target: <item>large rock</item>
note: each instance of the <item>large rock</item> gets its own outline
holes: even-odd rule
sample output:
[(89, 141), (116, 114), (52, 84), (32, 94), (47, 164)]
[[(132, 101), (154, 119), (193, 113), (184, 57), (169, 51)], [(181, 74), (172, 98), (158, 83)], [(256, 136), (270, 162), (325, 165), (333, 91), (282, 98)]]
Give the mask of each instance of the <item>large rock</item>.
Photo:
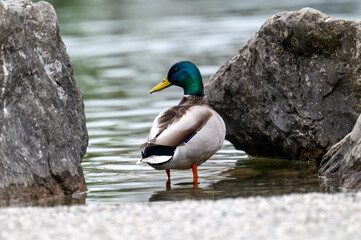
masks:
[(260, 29), (235, 56), (224, 64), (211, 78), (206, 88), (207, 102), (224, 118), (227, 128), (227, 134), (226, 138), (234, 144), (236, 148), (244, 150), (251, 155), (286, 157), (299, 160), (319, 160), (329, 148), (343, 138), (353, 127), (360, 111), (361, 95), (361, 22), (338, 19), (333, 18), (313, 9), (306, 8), (296, 12), (283, 12), (275, 15), (266, 21)]
[(43, 2), (33, 3), (29, 0), (5, 0), (0, 2), (0, 147), (0, 203), (5, 204), (14, 200), (32, 200), (50, 196), (63, 196), (86, 190), (86, 186), (81, 166), (81, 160), (86, 151), (88, 140), (81, 92), (73, 76), (72, 66), (59, 32), (59, 28), (55, 11), (49, 3)]
[(319, 171), (319, 175), (325, 177), (327, 182), (327, 178), (336, 179), (341, 187), (352, 189), (361, 189), (361, 115), (360, 115), (351, 133), (349, 133), (346, 137), (336, 144), (326, 153), (322, 159), (321, 163), (321, 167)]

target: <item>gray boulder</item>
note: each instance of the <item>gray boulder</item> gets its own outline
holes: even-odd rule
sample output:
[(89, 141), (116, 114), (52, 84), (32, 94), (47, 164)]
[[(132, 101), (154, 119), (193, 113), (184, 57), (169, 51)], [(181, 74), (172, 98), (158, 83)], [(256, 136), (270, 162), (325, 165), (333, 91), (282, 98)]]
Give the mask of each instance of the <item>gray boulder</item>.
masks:
[(74, 78), (72, 66), (59, 32), (59, 27), (55, 11), (49, 3), (43, 2), (33, 3), (29, 0), (2, 0), (0, 6), (0, 134), (0, 203), (5, 204), (15, 201), (24, 201), (40, 199), (44, 197), (69, 195), (86, 190), (86, 186), (81, 166), (81, 161), (86, 151), (88, 140), (82, 97), (81, 92)]
[(349, 133), (346, 137), (336, 144), (326, 153), (322, 159), (319, 172), (319, 175), (325, 177), (326, 183), (330, 179), (336, 179), (340, 187), (351, 189), (361, 189), (361, 115), (360, 115), (351, 133)]
[(308, 7), (295, 12), (283, 12), (275, 15), (268, 19), (237, 54), (223, 65), (211, 78), (205, 89), (208, 104), (214, 108), (225, 120), (227, 129), (226, 137), (236, 148), (244, 150), (251, 155), (277, 157), (285, 157), (298, 160), (320, 160), (327, 150), (352, 130), (360, 111), (361, 87), (361, 22), (336, 19)]

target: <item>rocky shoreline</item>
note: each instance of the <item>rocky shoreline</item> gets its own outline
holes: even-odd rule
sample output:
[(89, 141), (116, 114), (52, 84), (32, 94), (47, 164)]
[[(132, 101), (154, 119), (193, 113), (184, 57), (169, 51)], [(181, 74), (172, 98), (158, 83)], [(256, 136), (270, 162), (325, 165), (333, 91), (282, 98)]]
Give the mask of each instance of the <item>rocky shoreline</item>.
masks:
[[(333, 18), (314, 9), (304, 8), (299, 11), (283, 12), (270, 17), (233, 58), (226, 62), (211, 78), (205, 89), (208, 103), (224, 118), (227, 126), (227, 138), (236, 147), (254, 156), (284, 157), (292, 160), (313, 161), (321, 162), (320, 175), (339, 179), (340, 187), (361, 189), (361, 119), (355, 124), (361, 110), (361, 22)], [(18, 200), (33, 201), (54, 197), (62, 197), (86, 191), (86, 185), (81, 163), (88, 144), (88, 139), (82, 94), (74, 77), (72, 65), (61, 37), (55, 10), (49, 3), (42, 1), (35, 3), (29, 0), (0, 0), (0, 7), (0, 47), (0, 170), (0, 205), (5, 205)]]

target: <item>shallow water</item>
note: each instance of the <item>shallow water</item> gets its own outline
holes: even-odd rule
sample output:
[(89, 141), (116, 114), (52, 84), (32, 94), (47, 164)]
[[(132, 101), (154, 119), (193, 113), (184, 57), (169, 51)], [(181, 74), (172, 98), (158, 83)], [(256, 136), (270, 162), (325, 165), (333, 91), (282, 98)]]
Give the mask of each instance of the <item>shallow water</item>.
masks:
[(166, 175), (164, 171), (157, 171), (146, 165), (134, 165), (140, 156), (139, 146), (146, 137), (154, 117), (163, 109), (171, 105), (177, 104), (182, 95), (182, 90), (174, 87), (149, 96), (149, 90), (164, 78), (169, 67), (175, 62), (181, 60), (191, 60), (199, 66), (205, 82), (226, 60), (235, 55), (245, 42), (257, 31), (267, 18), (278, 12), (288, 10), (297, 10), (307, 6), (316, 8), (332, 16), (358, 20), (361, 12), (361, 5), (359, 1), (324, 0), (312, 1), (268, 1), (264, 0), (246, 1), (188, 0), (184, 1), (108, 0), (103, 1), (87, 0), (55, 0), (51, 2), (55, 7), (59, 18), (62, 36), (74, 65), (74, 73), (83, 92), (87, 122), (90, 139), (88, 150), (82, 164), (89, 190), (86, 199), (86, 203), (110, 203), (177, 200), (186, 199), (216, 199), (242, 196), (269, 195), (305, 192), (337, 191), (329, 187), (322, 186), (317, 176), (317, 169), (314, 165), (301, 162), (294, 162), (278, 159), (251, 158), (242, 151), (236, 150), (227, 140), (222, 149), (203, 165), (199, 167), (199, 190), (194, 190), (191, 184), (192, 178), (191, 171), (171, 171), (172, 181), (171, 190), (166, 190)]

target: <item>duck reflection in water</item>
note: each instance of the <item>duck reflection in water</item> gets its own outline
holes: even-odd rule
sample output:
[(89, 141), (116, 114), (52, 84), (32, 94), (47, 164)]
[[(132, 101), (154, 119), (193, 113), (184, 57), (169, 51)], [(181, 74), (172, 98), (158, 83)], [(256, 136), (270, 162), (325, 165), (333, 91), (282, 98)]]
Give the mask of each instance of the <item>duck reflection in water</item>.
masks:
[(171, 191), (167, 189), (168, 190), (157, 191), (153, 193), (149, 199), (150, 202), (161, 201), (179, 201), (193, 199), (191, 200), (213, 199), (214, 199), (214, 195), (215, 193), (210, 188), (209, 190), (209, 186), (204, 188), (200, 187), (196, 189), (194, 188), (190, 188), (188, 185), (193, 183), (189, 183), (176, 184), (174, 185), (178, 185), (171, 190)]
[(146, 141), (141, 145), (142, 151), (142, 157), (136, 164), (145, 163), (158, 170), (165, 170), (168, 178), (166, 185), (167, 189), (171, 188), (170, 169), (192, 169), (193, 175), (193, 188), (198, 189), (198, 177), (197, 168), (207, 160), (221, 148), (225, 137), (225, 125), (223, 119), (209, 106), (204, 102), (204, 91), (201, 74), (198, 68), (192, 63), (188, 61), (183, 61), (174, 64), (170, 69), (164, 81), (159, 84), (149, 92), (152, 93), (166, 88), (173, 85), (181, 87), (184, 91), (184, 95), (180, 102), (177, 106), (172, 106), (164, 110), (155, 118)]

